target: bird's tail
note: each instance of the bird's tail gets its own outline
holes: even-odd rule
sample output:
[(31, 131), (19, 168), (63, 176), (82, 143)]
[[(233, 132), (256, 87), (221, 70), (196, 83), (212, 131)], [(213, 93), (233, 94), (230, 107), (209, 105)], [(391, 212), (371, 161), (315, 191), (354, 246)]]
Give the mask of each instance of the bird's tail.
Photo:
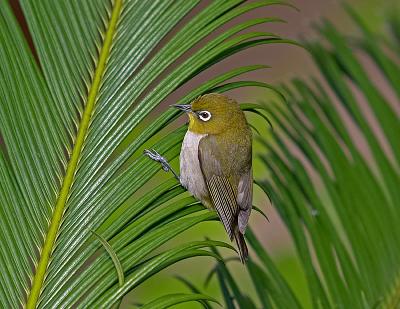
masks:
[(234, 237), (239, 251), (240, 260), (244, 265), (245, 263), (248, 258), (248, 249), (245, 241), (244, 236), (237, 228), (234, 233)]

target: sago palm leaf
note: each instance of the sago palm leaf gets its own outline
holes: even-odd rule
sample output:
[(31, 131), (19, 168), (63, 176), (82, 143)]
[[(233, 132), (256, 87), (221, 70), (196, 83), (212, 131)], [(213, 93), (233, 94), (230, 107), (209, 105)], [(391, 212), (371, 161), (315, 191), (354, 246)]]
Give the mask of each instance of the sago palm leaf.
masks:
[[(0, 154), (0, 301), (1, 307), (53, 308), (75, 306), (90, 307), (109, 306), (149, 277), (177, 261), (191, 257), (214, 254), (202, 248), (210, 246), (227, 246), (223, 243), (212, 241), (188, 242), (161, 252), (155, 251), (159, 246), (183, 231), (203, 221), (216, 219), (215, 214), (206, 211), (192, 198), (180, 197), (183, 190), (171, 179), (132, 201), (130, 197), (145, 185), (159, 169), (158, 165), (140, 154), (144, 146), (158, 132), (178, 117), (178, 111), (167, 110), (150, 124), (146, 116), (170, 94), (200, 72), (232, 54), (255, 45), (285, 42), (271, 33), (244, 31), (255, 25), (281, 21), (277, 18), (251, 19), (223, 31), (211, 39), (207, 37), (231, 20), (259, 7), (284, 3), (280, 1), (247, 2), (239, 0), (215, 1), (198, 11), (191, 19), (176, 27), (197, 6), (200, 1), (137, 1), (133, 0), (53, 1), (20, 0), (34, 45), (35, 56), (31, 51), (7, 2), (0, 4), (0, 94), (0, 131), (3, 143)], [(229, 79), (264, 66), (250, 66), (229, 71), (201, 85), (180, 99), (181, 103), (188, 102), (204, 92), (224, 91), (242, 86), (258, 84), (241, 82), (225, 83)], [(178, 154), (185, 128), (179, 128), (153, 146), (171, 160)], [(92, 231), (108, 242), (122, 266), (125, 278), (121, 287), (112, 260)], [(136, 137), (128, 146), (121, 146), (132, 134)], [(132, 157), (134, 162), (127, 168), (124, 164)], [(177, 32), (166, 41), (162, 41), (173, 31)], [(192, 299), (204, 299), (200, 294)]]
[[(262, 180), (257, 182), (268, 194), (291, 235), (297, 254), (305, 274), (312, 308), (398, 308), (400, 304), (400, 224), (400, 169), (400, 118), (394, 106), (399, 106), (400, 74), (399, 59), (389, 53), (381, 34), (373, 34), (354, 11), (348, 9), (362, 31), (362, 37), (348, 39), (327, 22), (318, 28), (326, 42), (310, 42), (306, 44), (327, 82), (325, 86), (319, 81), (305, 82), (297, 79), (288, 87), (282, 87), (287, 100), (266, 103), (264, 107), (274, 125), (273, 140), (260, 139), (268, 151), (261, 157), (271, 174), (268, 180)], [(252, 259), (246, 264), (263, 308), (301, 308), (305, 306), (297, 298), (253, 233), (249, 231), (246, 235), (250, 246), (255, 252), (259, 261)], [(221, 286), (223, 294), (233, 295), (229, 298), (238, 299), (238, 283), (226, 281), (226, 275)], [(358, 56), (361, 52), (365, 53), (385, 80), (376, 79), (376, 75), (371, 75), (371, 68), (362, 64)], [(399, 48), (399, 41), (392, 37), (390, 47)], [(385, 83), (387, 87), (391, 87), (391, 98), (382, 90)], [(368, 108), (376, 122), (369, 120), (365, 113)], [(396, 21), (390, 24), (398, 32), (398, 15)], [(361, 146), (357, 142), (362, 139), (366, 142)]]

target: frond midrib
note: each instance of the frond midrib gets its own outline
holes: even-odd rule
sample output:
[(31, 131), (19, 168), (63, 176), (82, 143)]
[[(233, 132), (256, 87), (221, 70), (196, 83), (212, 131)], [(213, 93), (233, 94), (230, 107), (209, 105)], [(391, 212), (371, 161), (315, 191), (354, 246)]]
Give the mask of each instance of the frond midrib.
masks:
[(37, 304), (44, 281), (45, 276), (50, 260), (50, 258), (63, 216), (66, 204), (74, 178), (84, 142), (86, 138), (88, 129), (105, 69), (107, 61), (109, 57), (112, 43), (118, 21), (119, 20), (122, 7), (122, 0), (115, 0), (109, 22), (108, 28), (106, 32), (93, 79), (93, 83), (90, 89), (85, 107), (79, 127), (74, 146), (72, 152), (57, 200), (46, 237), (40, 255), (40, 259), (32, 282), (32, 286), (28, 296), (26, 307), (28, 309), (32, 309), (36, 308)]

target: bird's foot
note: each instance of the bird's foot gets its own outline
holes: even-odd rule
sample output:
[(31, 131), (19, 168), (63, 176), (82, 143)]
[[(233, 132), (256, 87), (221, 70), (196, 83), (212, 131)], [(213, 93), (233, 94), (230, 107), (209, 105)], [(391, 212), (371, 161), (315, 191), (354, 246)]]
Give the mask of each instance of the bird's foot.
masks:
[(170, 164), (169, 164), (167, 160), (156, 151), (154, 149), (146, 150), (148, 149), (144, 150), (144, 155), (148, 156), (151, 159), (160, 163), (164, 171), (167, 172), (171, 170)]
[(166, 172), (171, 171), (174, 175), (176, 179), (180, 182), (180, 179), (178, 175), (172, 168), (166, 159), (162, 156), (155, 150), (153, 149), (149, 149), (151, 150), (146, 149), (145, 151), (144, 149), (144, 155), (148, 156), (151, 159), (160, 163), (162, 167), (162, 169)]

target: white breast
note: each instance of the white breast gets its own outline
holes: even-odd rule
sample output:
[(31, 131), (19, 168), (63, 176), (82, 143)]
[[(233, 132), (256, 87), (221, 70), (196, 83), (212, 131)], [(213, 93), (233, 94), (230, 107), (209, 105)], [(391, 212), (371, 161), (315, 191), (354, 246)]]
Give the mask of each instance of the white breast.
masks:
[(191, 132), (188, 130), (184, 138), (181, 150), (180, 157), (180, 180), (183, 186), (185, 186), (187, 190), (193, 194), (197, 199), (202, 200), (202, 197), (208, 195), (208, 191), (206, 187), (200, 166), (198, 155), (198, 149), (200, 140), (207, 135), (205, 134), (198, 134)]

